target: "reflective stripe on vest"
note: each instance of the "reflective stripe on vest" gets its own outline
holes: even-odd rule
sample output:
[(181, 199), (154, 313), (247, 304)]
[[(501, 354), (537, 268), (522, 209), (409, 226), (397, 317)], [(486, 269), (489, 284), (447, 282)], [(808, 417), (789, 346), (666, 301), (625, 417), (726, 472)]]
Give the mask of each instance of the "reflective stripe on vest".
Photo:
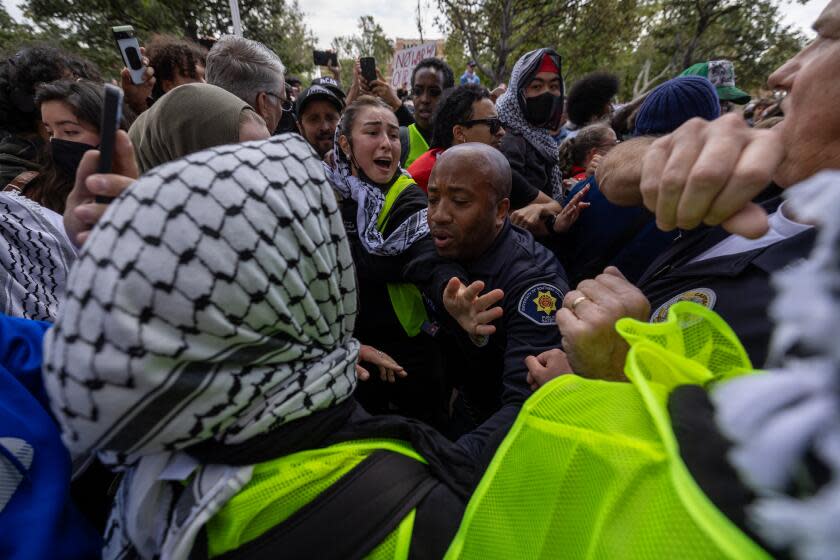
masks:
[(410, 145), (408, 156), (405, 163), (405, 168), (409, 167), (412, 163), (422, 155), (429, 150), (429, 146), (424, 137), (417, 128), (416, 124), (408, 126)]
[[(410, 338), (418, 335), (424, 322), (428, 321), (428, 316), (421, 293), (414, 284), (406, 283), (388, 283), (387, 288), (392, 306), (397, 317), (404, 330)], [(401, 175), (392, 185), (386, 194), (384, 204), (377, 221), (377, 229), (381, 234), (387, 225), (393, 205), (401, 193), (416, 182), (409, 176)]]
[(524, 405), (513, 427), (499, 448), (468, 505), (461, 526), (445, 558), (501, 558), (528, 557), (575, 559), (605, 558), (662, 559), (764, 559), (770, 556), (719, 511), (702, 491), (682, 461), (667, 410), (668, 393), (677, 386), (688, 383), (703, 384), (745, 374), (752, 366), (735, 334), (717, 314), (695, 303), (683, 302), (672, 305), (667, 322), (653, 325), (622, 318), (616, 327), (632, 346), (624, 369), (633, 384), (584, 379), (574, 375), (562, 375), (539, 390)]
[[(242, 490), (227, 502), (221, 510), (207, 522), (208, 556), (212, 558), (236, 549), (257, 538), (284, 521), (327, 489), (374, 452), (384, 450), (400, 453), (426, 463), (410, 446), (394, 440), (360, 440), (340, 443), (324, 448), (299, 452), (255, 465), (251, 479)], [(413, 509), (394, 530), (366, 557), (373, 560), (401, 560), (407, 558), (413, 529), (414, 511)]]

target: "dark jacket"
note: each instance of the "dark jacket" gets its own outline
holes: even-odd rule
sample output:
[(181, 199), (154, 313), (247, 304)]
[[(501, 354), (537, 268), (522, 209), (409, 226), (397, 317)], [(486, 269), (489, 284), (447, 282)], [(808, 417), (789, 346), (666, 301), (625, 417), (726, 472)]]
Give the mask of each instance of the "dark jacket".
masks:
[(575, 185), (566, 197), (565, 203), (587, 186), (591, 188), (582, 200), (592, 205), (581, 213), (579, 218), (566, 233), (551, 236), (546, 243), (556, 252), (569, 277), (570, 285), (575, 286), (582, 280), (595, 277), (610, 265), (616, 266), (630, 282), (636, 282), (654, 259), (678, 237), (678, 231), (664, 232), (656, 228), (654, 215), (642, 207), (623, 207), (611, 204), (601, 192), (595, 177), (591, 176)]
[(1, 190), (23, 172), (30, 171), (39, 171), (40, 167), (36, 162), (38, 154), (38, 147), (33, 143), (22, 139), (16, 136), (0, 131), (0, 190)]
[(504, 311), (503, 317), (495, 323), (497, 331), (479, 346), (443, 312), (436, 313), (450, 335), (457, 341), (461, 363), (457, 385), (463, 401), (463, 432), (467, 432), (458, 442), (474, 456), (480, 455), (489, 435), (509, 428), (531, 391), (526, 380), (528, 370), (523, 360), (529, 355), (537, 355), (547, 350), (560, 347), (561, 337), (553, 316), (562, 305), (562, 300), (568, 289), (565, 273), (554, 255), (535, 240), (531, 234), (506, 222), (493, 244), (482, 256), (470, 263), (461, 263), (470, 281), (484, 280), (487, 290), (499, 288), (505, 292), (501, 305)]
[[(765, 362), (773, 326), (768, 314), (768, 308), (774, 296), (774, 290), (770, 280), (773, 273), (810, 254), (816, 235), (815, 229), (810, 229), (769, 246), (737, 254), (715, 257), (692, 263), (693, 259), (729, 236), (720, 226), (687, 232), (654, 260), (637, 285), (651, 303), (651, 320), (665, 317), (669, 305), (679, 300), (695, 301), (712, 309), (720, 315), (734, 331), (745, 348), (754, 367), (761, 368)], [(775, 199), (761, 204), (769, 212), (775, 211), (781, 199)]]
[(535, 200), (541, 191), (551, 197), (553, 190), (551, 182), (551, 175), (552, 169), (556, 162), (548, 159), (538, 150), (534, 149), (523, 136), (510, 130), (502, 139), (500, 149), (509, 161), (512, 172), (511, 209), (515, 210), (526, 206)]

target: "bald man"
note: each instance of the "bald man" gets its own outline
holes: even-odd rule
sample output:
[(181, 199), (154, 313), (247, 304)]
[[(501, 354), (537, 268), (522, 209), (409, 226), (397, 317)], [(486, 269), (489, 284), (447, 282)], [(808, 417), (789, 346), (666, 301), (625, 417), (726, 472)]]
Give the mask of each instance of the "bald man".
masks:
[(503, 296), (501, 302), (502, 316), (493, 322), (494, 332), (485, 336), (469, 333), (453, 324), (450, 315), (457, 316), (459, 301), (465, 305), (477, 295), (454, 278), (447, 288), (444, 299), (448, 313), (439, 313), (439, 320), (457, 341), (459, 363), (455, 383), (460, 392), (455, 411), (460, 433), (467, 433), (460, 440), (476, 454), (481, 452), (492, 434), (503, 434), (514, 420), (521, 405), (531, 392), (526, 377), (525, 357), (558, 347), (561, 338), (553, 319), (568, 289), (565, 272), (553, 254), (535, 241), (530, 233), (511, 224), (508, 217), (512, 177), (508, 161), (499, 151), (485, 144), (467, 143), (452, 147), (441, 155), (429, 179), (428, 220), (434, 245), (438, 255), (459, 264), (464, 270), (469, 281), (479, 281), (489, 288), (502, 290)]

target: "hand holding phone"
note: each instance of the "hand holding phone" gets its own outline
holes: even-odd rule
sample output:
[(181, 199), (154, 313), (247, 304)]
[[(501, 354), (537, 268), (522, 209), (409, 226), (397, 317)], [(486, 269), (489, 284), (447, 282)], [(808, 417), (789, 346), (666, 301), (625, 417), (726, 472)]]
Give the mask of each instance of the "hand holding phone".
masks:
[(125, 65), (131, 76), (132, 83), (139, 85), (143, 84), (143, 79), (146, 69), (142, 59), (139, 43), (135, 35), (133, 27), (129, 25), (112, 27), (113, 34)]
[(333, 51), (327, 51), (313, 50), (313, 54), (314, 64), (318, 66), (330, 67), (334, 67), (338, 65), (337, 53)]
[[(111, 173), (113, 165), (113, 160), (116, 132), (119, 127), (122, 116), (123, 93), (121, 89), (109, 84), (105, 84), (105, 97), (100, 128), (100, 155), (97, 173), (104, 174)], [(96, 201), (100, 203), (109, 203), (112, 199), (108, 197), (97, 196)]]
[(361, 57), (360, 62), (361, 74), (364, 79), (369, 83), (377, 80), (376, 65), (374, 57)]

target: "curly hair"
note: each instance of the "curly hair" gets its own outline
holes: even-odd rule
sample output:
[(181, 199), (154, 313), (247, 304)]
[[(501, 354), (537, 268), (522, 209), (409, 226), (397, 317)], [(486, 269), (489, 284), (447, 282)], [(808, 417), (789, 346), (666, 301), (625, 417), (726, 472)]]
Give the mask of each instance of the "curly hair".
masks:
[(191, 78), (197, 78), (196, 65), (206, 66), (207, 50), (198, 44), (188, 40), (165, 34), (157, 34), (152, 37), (146, 49), (146, 54), (149, 59), (150, 65), (154, 68), (156, 80), (152, 95), (156, 99), (164, 94), (162, 83), (165, 80), (174, 80), (177, 74)]
[(595, 119), (603, 115), (605, 107), (619, 91), (619, 81), (616, 75), (604, 72), (594, 72), (586, 75), (575, 83), (569, 91), (567, 98), (567, 112), (569, 120), (576, 125), (585, 126)]
[(453, 133), (453, 126), (472, 118), (472, 108), (474, 103), (490, 97), (490, 93), (486, 88), (476, 84), (458, 86), (446, 92), (438, 105), (433, 118), (434, 125), (430, 147), (447, 149), (452, 146), (454, 140)]
[(424, 68), (430, 68), (443, 74), (443, 80), (442, 89), (445, 90), (454, 87), (455, 80), (453, 71), (450, 66), (438, 58), (431, 57), (422, 60), (419, 62), (412, 72), (411, 79), (411, 86), (413, 87), (415, 83), (416, 73)]
[(40, 116), (34, 99), (36, 86), (64, 78), (86, 78), (96, 81), (100, 80), (99, 72), (91, 62), (58, 48), (44, 45), (32, 45), (21, 49), (0, 63), (0, 128), (9, 133), (16, 134), (36, 133)]
[(586, 157), (591, 150), (603, 146), (608, 136), (612, 131), (611, 127), (605, 124), (597, 124), (585, 127), (579, 131), (576, 136), (565, 140), (560, 146), (559, 151), (559, 166), (564, 178), (573, 176), (572, 168), (576, 166), (584, 166)]

